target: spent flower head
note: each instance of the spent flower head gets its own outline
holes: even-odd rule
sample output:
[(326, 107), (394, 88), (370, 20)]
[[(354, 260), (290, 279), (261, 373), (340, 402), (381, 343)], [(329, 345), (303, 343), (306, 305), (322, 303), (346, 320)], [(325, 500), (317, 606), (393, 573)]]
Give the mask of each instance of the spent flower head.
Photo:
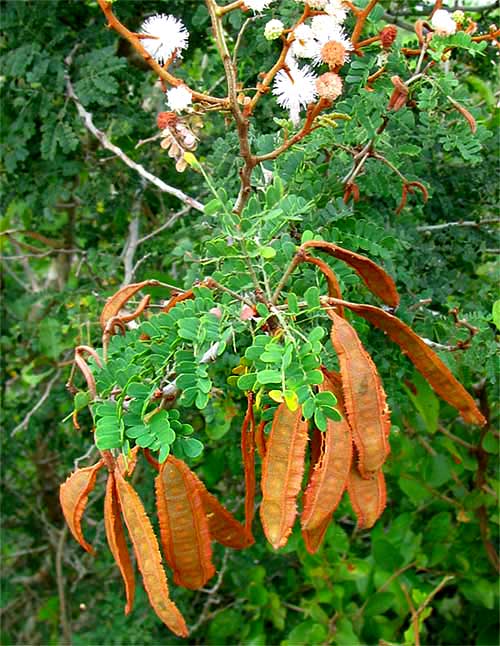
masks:
[(181, 51), (188, 47), (188, 40), (189, 34), (182, 21), (171, 15), (163, 14), (156, 14), (146, 19), (142, 24), (140, 33), (151, 37), (141, 39), (141, 43), (148, 53), (159, 63), (163, 64), (175, 54), (176, 57), (182, 57)]

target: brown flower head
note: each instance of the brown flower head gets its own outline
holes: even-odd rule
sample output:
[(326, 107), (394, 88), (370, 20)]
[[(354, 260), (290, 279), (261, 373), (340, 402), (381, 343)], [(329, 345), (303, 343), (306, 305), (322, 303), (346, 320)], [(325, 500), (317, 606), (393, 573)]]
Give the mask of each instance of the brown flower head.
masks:
[(338, 74), (332, 72), (328, 72), (323, 74), (316, 79), (316, 88), (319, 96), (329, 101), (333, 101), (341, 95), (343, 86), (342, 80)]
[(346, 49), (342, 43), (335, 41), (329, 41), (321, 48), (321, 58), (331, 69), (342, 66), (346, 62), (347, 54)]
[(384, 49), (389, 49), (395, 40), (397, 36), (397, 27), (393, 25), (387, 25), (381, 30), (379, 34), (381, 43)]

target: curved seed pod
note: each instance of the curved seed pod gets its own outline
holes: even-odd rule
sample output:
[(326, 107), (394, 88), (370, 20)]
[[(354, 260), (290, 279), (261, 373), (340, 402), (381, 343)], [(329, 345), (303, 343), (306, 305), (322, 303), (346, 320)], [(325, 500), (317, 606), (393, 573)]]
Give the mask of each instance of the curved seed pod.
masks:
[(381, 267), (371, 260), (364, 256), (345, 249), (334, 244), (322, 241), (310, 241), (302, 244), (300, 248), (304, 250), (309, 249), (316, 249), (324, 252), (344, 262), (353, 268), (372, 292), (388, 305), (392, 307), (397, 307), (399, 303), (399, 295), (393, 280)]
[[(342, 293), (336, 276), (333, 270), (329, 266), (329, 265), (320, 259), (304, 254), (303, 261), (315, 265), (319, 267), (326, 279), (328, 287), (328, 293), (330, 297), (342, 299)], [(343, 316), (343, 311), (340, 307), (338, 311), (341, 316)]]
[(146, 295), (140, 302), (135, 311), (130, 314), (124, 315), (120, 317), (120, 318), (123, 323), (127, 323), (132, 321), (139, 317), (149, 306), (151, 298), (151, 295)]
[(158, 280), (150, 279), (152, 280), (146, 280), (139, 283), (133, 283), (125, 286), (108, 299), (102, 311), (100, 318), (100, 322), (102, 330), (105, 330), (108, 320), (116, 316), (129, 299), (133, 297), (140, 290), (147, 286), (157, 286), (161, 284)]
[(350, 501), (358, 520), (358, 528), (363, 529), (367, 529), (372, 527), (384, 511), (386, 504), (386, 489), (384, 476), (381, 470), (377, 472), (373, 478), (368, 480), (361, 477), (355, 465), (353, 465), (350, 472), (347, 484), (347, 489)]
[[(322, 449), (319, 459), (313, 468), (309, 483), (304, 493), (303, 502), (303, 510), (301, 518), (302, 528), (308, 530), (315, 529), (322, 526), (326, 519), (330, 520), (341, 499), (345, 489), (352, 461), (352, 438), (350, 426), (345, 416), (341, 421), (328, 420), (327, 428), (323, 435)], [(340, 393), (337, 392), (332, 383), (325, 374), (324, 382), (319, 386), (320, 392), (327, 391), (333, 392), (340, 401)]]
[(329, 525), (332, 519), (333, 513), (332, 513), (321, 521), (319, 525), (313, 529), (302, 529), (302, 534), (306, 549), (311, 555), (317, 552), (323, 541)]
[(224, 546), (234, 549), (244, 549), (254, 543), (253, 535), (247, 533), (244, 526), (219, 502), (215, 496), (208, 492), (202, 482), (198, 480), (199, 490), (207, 519), (211, 538)]
[(185, 300), (194, 298), (194, 294), (192, 289), (190, 289), (185, 292), (172, 296), (166, 305), (162, 308), (161, 312), (168, 313), (172, 309), (180, 302)]
[(89, 494), (94, 488), (98, 470), (105, 464), (101, 459), (99, 462), (92, 466), (80, 469), (71, 474), (64, 483), (60, 485), (60, 503), (66, 521), (70, 530), (74, 537), (87, 552), (94, 554), (93, 548), (85, 541), (81, 527), (81, 521), (88, 499)]
[[(487, 422), (471, 396), (457, 380), (434, 351), (410, 328), (398, 318), (379, 308), (368, 305), (351, 303), (346, 301), (339, 301), (339, 304), (346, 307), (386, 333), (402, 350), (408, 357), (434, 390), (441, 398), (459, 411), (465, 422), (482, 426)], [(337, 299), (329, 299), (331, 303), (337, 305)], [(329, 317), (333, 310), (327, 309)]]
[(173, 571), (174, 582), (189, 589), (200, 589), (216, 572), (211, 560), (212, 554), (208, 524), (200, 496), (197, 480), (187, 465), (170, 455), (160, 468), (159, 474), (155, 480), (158, 515), (160, 523), (161, 541), (166, 561)]
[(371, 358), (364, 348), (354, 328), (344, 319), (330, 309), (329, 315), (333, 322), (331, 333), (331, 340), (339, 360), (344, 403), (349, 424), (352, 430), (354, 442), (359, 455), (359, 470), (362, 477), (369, 478), (382, 466), (389, 452), (387, 437), (390, 430), (390, 417), (385, 395), (378, 372)]
[(110, 472), (107, 482), (106, 492), (104, 506), (104, 516), (106, 536), (112, 554), (117, 564), (122, 576), (125, 588), (126, 598), (125, 615), (129, 614), (133, 607), (135, 592), (135, 581), (134, 572), (128, 549), (126, 542), (124, 528), (122, 523), (116, 489), (114, 474)]
[(175, 604), (169, 598), (168, 584), (162, 562), (157, 540), (138, 494), (128, 482), (124, 480), (117, 469), (115, 472), (117, 492), (121, 510), (136, 554), (138, 565), (150, 603), (157, 615), (169, 629), (177, 635), (183, 637), (188, 637), (188, 630), (183, 617)]
[(253, 412), (253, 393), (250, 391), (247, 396), (247, 409), (241, 430), (241, 450), (244, 467), (245, 483), (245, 529), (247, 533), (252, 534), (252, 523), (254, 515), (255, 487), (255, 422)]
[(285, 545), (291, 532), (297, 511), (296, 499), (301, 487), (304, 468), (304, 460), (307, 441), (307, 422), (302, 420), (302, 412), (300, 407), (292, 413), (283, 402), (278, 407), (274, 415), (272, 429), (268, 440), (266, 456), (263, 461), (261, 485), (263, 496), (260, 512), (261, 519), (265, 535), (273, 547), (277, 549)]

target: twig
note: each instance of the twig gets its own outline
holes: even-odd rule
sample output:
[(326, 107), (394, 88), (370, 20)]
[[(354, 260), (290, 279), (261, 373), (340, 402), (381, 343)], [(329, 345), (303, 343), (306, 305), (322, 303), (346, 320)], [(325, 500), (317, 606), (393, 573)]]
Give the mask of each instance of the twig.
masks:
[(142, 165), (135, 162), (109, 140), (105, 133), (97, 128), (93, 122), (92, 115), (82, 105), (74, 90), (69, 74), (65, 74), (66, 86), (68, 95), (74, 102), (85, 127), (100, 141), (103, 147), (111, 151), (124, 162), (127, 166), (135, 171), (143, 178), (157, 187), (161, 191), (169, 194), (199, 211), (204, 212), (204, 206), (200, 202), (181, 191), (167, 184), (162, 180), (145, 169)]
[(86, 453), (79, 457), (74, 460), (74, 470), (76, 471), (78, 468), (80, 462), (85, 460), (91, 457), (95, 451), (97, 451), (95, 444), (92, 444), (86, 452)]
[(211, 606), (216, 602), (217, 598), (215, 594), (219, 589), (222, 583), (224, 575), (227, 569), (229, 554), (228, 550), (224, 550), (222, 562), (216, 581), (211, 589), (201, 590), (208, 595), (203, 607), (202, 611), (196, 622), (190, 627), (190, 632), (193, 633), (208, 619)]
[(425, 232), (430, 231), (435, 231), (453, 227), (469, 227), (478, 228), (485, 225), (494, 224), (500, 224), (500, 218), (487, 218), (482, 220), (476, 221), (461, 221), (449, 222), (441, 224), (433, 225), (422, 226), (416, 227), (417, 231)]
[(60, 375), (60, 370), (58, 369), (52, 378), (48, 383), (41, 397), (26, 415), (21, 423), (17, 425), (11, 433), (11, 437), (15, 435), (19, 432), (27, 427), (31, 418), (37, 411), (45, 402), (48, 398), (55, 383)]
[(444, 587), (451, 581), (455, 579), (455, 577), (451, 575), (446, 575), (443, 579), (429, 594), (416, 611), (415, 614), (416, 618), (418, 618), (432, 600), (441, 590)]
[[(134, 214), (129, 224), (129, 231), (122, 254), (124, 269), (124, 277), (121, 286), (122, 287), (133, 282), (135, 270), (134, 261), (134, 257), (138, 244), (139, 225), (140, 219), (138, 214)], [(139, 206), (136, 202), (133, 209), (133, 212), (139, 208)]]
[(232, 60), (233, 66), (236, 65), (238, 51), (241, 44), (244, 33), (249, 24), (255, 20), (255, 17), (250, 17), (245, 20), (238, 34), (235, 45), (233, 51), (233, 55)]
[(250, 300), (242, 296), (236, 292), (230, 289), (219, 283), (210, 276), (203, 281), (206, 286), (212, 289), (216, 289), (227, 293), (236, 299), (251, 307), (254, 305)]
[(71, 644), (71, 627), (68, 619), (65, 595), (65, 586), (62, 563), (64, 551), (64, 547), (68, 532), (68, 528), (65, 523), (62, 529), (61, 528), (56, 554), (56, 571), (57, 585), (59, 600), (59, 611), (62, 634), (62, 639), (64, 644)]
[(406, 586), (403, 582), (400, 587), (404, 595), (411, 613), (411, 620), (413, 628), (414, 634), (414, 638), (415, 646), (420, 646), (419, 627), (418, 615), (416, 613), (411, 597)]
[(172, 214), (168, 220), (163, 224), (159, 227), (150, 233), (137, 240), (137, 246), (138, 246), (158, 235), (163, 231), (173, 226), (177, 220), (191, 210), (191, 206), (187, 206)]
[(477, 447), (474, 445), (453, 434), (444, 427), (440, 425), (438, 428), (440, 432), (451, 440), (455, 443), (460, 445), (466, 448), (470, 451), (473, 452), (477, 451)]

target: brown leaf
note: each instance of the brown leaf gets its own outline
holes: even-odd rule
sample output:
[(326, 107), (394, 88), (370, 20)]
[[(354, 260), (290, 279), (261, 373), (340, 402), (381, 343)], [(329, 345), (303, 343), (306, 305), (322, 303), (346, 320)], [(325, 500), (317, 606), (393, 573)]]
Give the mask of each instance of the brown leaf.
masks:
[(105, 463), (101, 460), (93, 466), (80, 469), (71, 474), (64, 483), (60, 485), (60, 502), (64, 516), (70, 530), (74, 537), (87, 552), (94, 554), (93, 548), (85, 541), (81, 527), (81, 521), (88, 499), (89, 494), (94, 488), (98, 471)]
[(157, 615), (169, 629), (177, 635), (183, 637), (188, 637), (188, 630), (184, 620), (176, 605), (170, 600), (167, 580), (163, 566), (157, 540), (138, 494), (128, 482), (124, 480), (117, 469), (115, 472), (117, 489), (120, 506), (135, 552), (139, 569), (142, 575), (144, 586), (149, 598), (150, 603)]
[(362, 478), (357, 469), (355, 464), (353, 463), (349, 476), (347, 484), (347, 488), (350, 501), (358, 520), (358, 528), (363, 529), (367, 529), (372, 527), (384, 511), (386, 504), (386, 493), (385, 480), (381, 469), (372, 479), (366, 479)]
[(301, 249), (316, 249), (324, 252), (344, 262), (353, 268), (362, 279), (371, 291), (388, 305), (392, 307), (397, 307), (399, 303), (399, 295), (397, 291), (393, 280), (381, 267), (371, 260), (364, 256), (345, 249), (334, 244), (323, 241), (308, 241), (301, 245)]
[(359, 471), (364, 478), (370, 478), (380, 469), (389, 452), (387, 437), (390, 431), (390, 422), (389, 411), (379, 374), (370, 356), (364, 348), (355, 330), (348, 322), (329, 308), (328, 314), (332, 320), (331, 341), (339, 359), (343, 398), (349, 424), (359, 456)]
[[(326, 431), (321, 434), (323, 438), (321, 453), (319, 459), (313, 467), (311, 476), (303, 497), (303, 510), (301, 518), (302, 529), (311, 530), (323, 526), (325, 521), (330, 520), (342, 497), (346, 486), (352, 459), (352, 437), (348, 420), (344, 418), (340, 421), (328, 420)], [(319, 386), (320, 392), (328, 391), (334, 393), (340, 402), (341, 396), (340, 389), (335, 389), (334, 385), (325, 374), (324, 383)]]
[(292, 413), (283, 402), (278, 407), (274, 415), (272, 429), (267, 444), (267, 451), (263, 461), (261, 485), (263, 496), (260, 512), (261, 519), (265, 535), (273, 547), (277, 549), (285, 545), (291, 532), (297, 511), (296, 499), (300, 490), (304, 468), (304, 460), (307, 441), (307, 422), (303, 421), (301, 407)]
[(109, 547), (121, 573), (124, 583), (126, 595), (125, 615), (129, 614), (133, 607), (135, 592), (135, 581), (134, 572), (128, 549), (126, 542), (124, 529), (120, 513), (120, 509), (116, 489), (114, 474), (110, 473), (108, 477), (104, 506), (104, 518), (106, 535)]
[[(472, 397), (457, 380), (434, 351), (410, 328), (398, 318), (379, 308), (368, 305), (351, 303), (346, 301), (339, 301), (340, 304), (350, 309), (376, 327), (383, 330), (402, 350), (409, 358), (439, 396), (452, 406), (459, 410), (464, 420), (469, 423), (483, 426), (487, 421), (477, 407)], [(330, 299), (331, 304), (337, 304), (336, 299)]]
[(159, 474), (155, 480), (157, 507), (161, 533), (161, 541), (165, 558), (173, 573), (175, 583), (192, 590), (202, 588), (215, 573), (215, 569), (211, 559), (212, 555), (208, 523), (203, 506), (196, 477), (184, 462), (170, 455), (160, 468)]
[(102, 311), (100, 318), (100, 322), (102, 330), (105, 330), (107, 322), (118, 314), (124, 305), (140, 290), (147, 286), (156, 286), (160, 285), (160, 282), (156, 280), (148, 280), (138, 283), (133, 283), (125, 286), (108, 299)]

